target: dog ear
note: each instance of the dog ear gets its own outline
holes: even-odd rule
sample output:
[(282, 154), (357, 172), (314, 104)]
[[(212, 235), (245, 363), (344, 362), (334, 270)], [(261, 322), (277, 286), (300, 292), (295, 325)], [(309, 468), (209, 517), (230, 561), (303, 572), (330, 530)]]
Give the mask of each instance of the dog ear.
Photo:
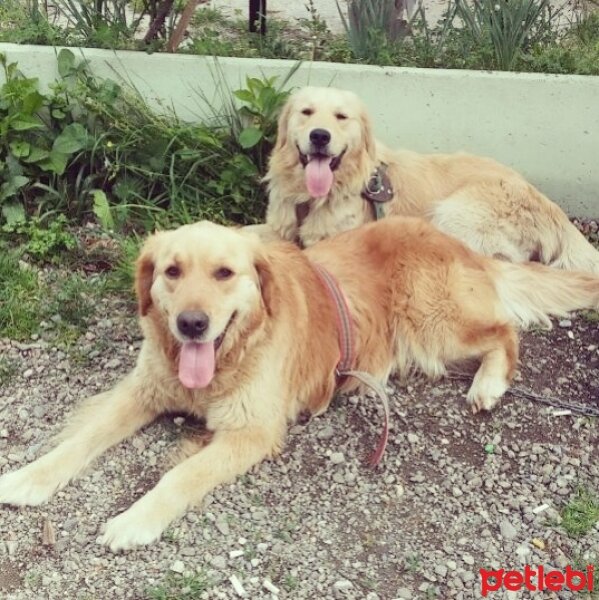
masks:
[(293, 96), (290, 96), (287, 100), (278, 118), (277, 137), (274, 150), (280, 150), (287, 144), (289, 120), (291, 113), (293, 101)]
[(376, 143), (370, 118), (365, 108), (364, 109), (361, 114), (360, 119), (362, 134), (364, 148), (369, 157), (375, 160), (376, 158)]
[(258, 275), (259, 283), (261, 294), (266, 311), (269, 316), (272, 316), (276, 296), (273, 272), (271, 264), (267, 257), (261, 253), (257, 257), (254, 264)]
[(154, 234), (145, 241), (136, 263), (135, 284), (135, 289), (138, 301), (138, 309), (141, 316), (146, 316), (152, 304), (151, 291), (154, 273), (156, 245), (158, 234)]

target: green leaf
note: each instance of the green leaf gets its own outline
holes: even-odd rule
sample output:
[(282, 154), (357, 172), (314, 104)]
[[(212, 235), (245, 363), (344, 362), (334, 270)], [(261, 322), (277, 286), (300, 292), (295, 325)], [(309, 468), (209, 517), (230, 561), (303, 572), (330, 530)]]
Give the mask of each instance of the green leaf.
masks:
[(49, 154), (48, 158), (39, 162), (38, 165), (41, 169), (47, 172), (52, 172), (59, 175), (62, 175), (66, 169), (68, 161), (68, 155), (62, 153), (54, 150), (52, 150)]
[(109, 203), (105, 193), (101, 190), (93, 190), (92, 193), (94, 201), (93, 206), (93, 211), (103, 228), (111, 230), (114, 229), (114, 221)]
[(42, 108), (44, 101), (44, 97), (37, 91), (33, 91), (26, 95), (23, 100), (22, 107), (22, 111), (26, 113), (31, 114), (35, 113)]
[(39, 147), (33, 147), (27, 157), (23, 159), (23, 162), (28, 163), (36, 163), (48, 159), (50, 155), (49, 151)]
[(20, 175), (16, 175), (11, 177), (4, 183), (0, 187), (0, 201), (4, 200), (16, 194), (18, 190), (24, 186), (29, 182), (29, 178)]
[(1, 211), (4, 218), (8, 226), (12, 226), (25, 221), (26, 217), (25, 211), (23, 205), (20, 203), (12, 203), (3, 205)]
[(19, 117), (10, 123), (11, 129), (18, 131), (24, 131), (34, 129), (39, 129), (44, 127), (39, 118), (33, 115), (20, 115)]
[(69, 155), (79, 151), (86, 147), (88, 143), (88, 132), (80, 123), (74, 123), (67, 126), (55, 140), (53, 146), (53, 150), (62, 154)]
[(58, 70), (61, 77), (66, 77), (70, 75), (74, 69), (75, 65), (75, 56), (73, 52), (67, 49), (62, 49), (58, 55)]
[(262, 132), (258, 129), (254, 127), (247, 127), (240, 133), (239, 138), (239, 142), (242, 148), (247, 149), (254, 147), (261, 140), (263, 136)]
[(58, 109), (53, 109), (51, 113), (52, 117), (58, 120), (60, 120), (64, 119), (66, 115), (62, 110)]
[(10, 144), (10, 148), (13, 155), (17, 158), (23, 158), (29, 156), (31, 149), (31, 147), (29, 143), (25, 141), (16, 141), (11, 143)]
[(233, 92), (234, 95), (239, 99), (245, 102), (252, 103), (254, 99), (254, 97), (250, 91), (245, 89), (241, 89)]

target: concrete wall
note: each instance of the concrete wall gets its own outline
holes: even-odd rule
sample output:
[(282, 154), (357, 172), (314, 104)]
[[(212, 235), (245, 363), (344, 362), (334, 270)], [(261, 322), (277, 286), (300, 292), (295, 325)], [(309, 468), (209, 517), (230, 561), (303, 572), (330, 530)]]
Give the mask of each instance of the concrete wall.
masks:
[[(361, 96), (370, 108), (377, 134), (387, 144), (425, 152), (444, 152), (461, 150), (493, 157), (516, 168), (572, 215), (599, 217), (599, 77), (499, 73), (378, 67), (324, 63), (305, 63), (291, 80), (292, 85), (332, 85), (353, 90)], [(295, 63), (276, 60), (219, 58), (217, 63), (211, 58), (184, 55), (148, 54), (137, 52), (116, 52), (92, 49), (73, 49), (89, 61), (92, 71), (102, 77), (121, 77), (135, 85), (154, 106), (173, 105), (182, 119), (197, 120), (206, 115), (200, 92), (217, 103), (215, 73), (220, 69), (234, 90), (241, 86), (246, 76), (275, 75), (284, 76)], [(57, 77), (55, 50), (47, 47), (0, 44), (0, 50), (12, 61), (17, 61), (25, 74), (38, 76), (43, 83), (50, 83)]]

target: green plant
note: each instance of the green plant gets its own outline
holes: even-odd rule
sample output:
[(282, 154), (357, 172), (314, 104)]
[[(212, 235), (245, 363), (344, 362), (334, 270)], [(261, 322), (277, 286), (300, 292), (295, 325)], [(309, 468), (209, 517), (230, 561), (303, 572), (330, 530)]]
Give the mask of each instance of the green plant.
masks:
[(14, 361), (4, 356), (0, 356), (0, 385), (7, 386), (16, 373), (17, 371), (17, 366)]
[(348, 0), (348, 14), (346, 18), (337, 0), (338, 11), (348, 38), (350, 46), (355, 57), (359, 59), (365, 59), (377, 63), (381, 61), (381, 57), (389, 54), (389, 48), (406, 30), (402, 26), (402, 22), (399, 18), (399, 12), (396, 6), (396, 0)]
[(37, 272), (20, 260), (21, 256), (19, 252), (11, 250), (4, 246), (0, 251), (0, 281), (4, 282), (0, 288), (0, 336), (18, 340), (27, 339), (37, 331), (39, 322), (39, 306), (42, 295)]
[[(40, 205), (50, 195), (58, 195), (55, 188), (57, 177), (63, 175), (74, 155), (87, 148), (90, 140), (87, 129), (75, 120), (67, 97), (59, 94), (49, 97), (40, 93), (38, 79), (26, 78), (18, 69), (16, 63), (8, 63), (5, 56), (0, 53), (0, 64), (4, 70), (6, 80), (0, 89), (0, 182), (0, 210), (5, 221), (10, 225), (23, 220), (27, 203)], [(59, 69), (64, 66), (65, 52), (59, 56)]]
[(147, 594), (148, 600), (198, 600), (202, 597), (204, 592), (210, 588), (211, 584), (207, 576), (203, 573), (199, 573), (191, 576), (182, 576), (171, 574), (168, 575), (164, 583), (159, 586), (153, 587), (148, 590)]
[(73, 250), (77, 244), (76, 237), (66, 229), (67, 221), (63, 214), (53, 219), (48, 219), (48, 226), (44, 227), (41, 219), (37, 217), (26, 220), (14, 221), (3, 226), (2, 231), (8, 234), (18, 242), (22, 242), (21, 246), (26, 253), (39, 260), (53, 262), (60, 256), (63, 251)]
[(588, 490), (582, 488), (577, 491), (576, 495), (568, 504), (564, 506), (561, 512), (562, 521), (561, 525), (570, 536), (575, 537), (583, 536), (591, 530), (599, 520), (599, 495)]
[(479, 47), (491, 47), (494, 53), (495, 67), (504, 70), (512, 69), (516, 61), (524, 50), (538, 42), (545, 39), (551, 34), (552, 14), (549, 0), (475, 0), (471, 3), (464, 0), (456, 0), (456, 16), (463, 21), (464, 30), (468, 33)]

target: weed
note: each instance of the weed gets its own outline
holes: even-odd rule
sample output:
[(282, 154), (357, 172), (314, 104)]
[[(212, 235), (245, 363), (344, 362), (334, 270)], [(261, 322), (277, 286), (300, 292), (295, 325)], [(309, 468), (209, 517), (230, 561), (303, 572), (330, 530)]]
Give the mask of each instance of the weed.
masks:
[(289, 593), (290, 593), (298, 589), (299, 585), (299, 578), (291, 574), (287, 574), (284, 576), (281, 586)]
[(7, 386), (15, 375), (17, 371), (17, 366), (15, 362), (4, 356), (0, 356), (0, 386)]
[(579, 316), (585, 321), (589, 323), (598, 323), (599, 321), (599, 311), (593, 310), (582, 310), (584, 311), (580, 311)]
[(118, 248), (118, 255), (111, 269), (107, 274), (107, 279), (106, 284), (107, 290), (123, 295), (130, 294), (133, 289), (135, 262), (140, 250), (142, 239), (134, 235), (126, 237), (117, 238)]
[(597, 522), (599, 522), (599, 495), (581, 487), (577, 492), (576, 496), (562, 509), (561, 514), (562, 520), (561, 524), (570, 537), (580, 537), (591, 531)]
[(40, 306), (43, 296), (36, 270), (21, 260), (21, 253), (4, 247), (0, 252), (0, 280), (3, 284), (0, 288), (0, 337), (6, 337), (17, 340), (29, 339), (31, 335), (37, 332), (40, 320)]
[(76, 237), (66, 229), (67, 221), (65, 215), (60, 215), (52, 220), (47, 219), (48, 223), (47, 227), (43, 226), (42, 219), (35, 217), (28, 220), (14, 222), (3, 226), (2, 231), (7, 234), (17, 242), (22, 242), (21, 246), (26, 253), (35, 259), (45, 262), (56, 262), (63, 252), (73, 250), (77, 244)]
[(412, 553), (406, 556), (405, 561), (405, 569), (413, 573), (418, 573), (422, 566), (422, 560), (419, 554)]
[(582, 600), (599, 600), (599, 591), (598, 587), (599, 581), (599, 561), (598, 563), (599, 555), (595, 553), (591, 553), (590, 556), (583, 556), (579, 554), (575, 554), (572, 558), (571, 565), (574, 570), (586, 571), (589, 566), (591, 566), (593, 573), (591, 582), (593, 591), (586, 594), (586, 592), (578, 597)]
[(207, 576), (203, 573), (199, 573), (191, 576), (169, 574), (164, 583), (158, 586), (148, 589), (147, 594), (148, 600), (199, 600), (204, 592), (210, 588), (212, 584)]
[(366, 59), (370, 62), (379, 63), (387, 61), (389, 56), (389, 47), (399, 38), (401, 30), (396, 0), (348, 0), (348, 15), (347, 20), (337, 0), (337, 7), (353, 53), (357, 59)]

